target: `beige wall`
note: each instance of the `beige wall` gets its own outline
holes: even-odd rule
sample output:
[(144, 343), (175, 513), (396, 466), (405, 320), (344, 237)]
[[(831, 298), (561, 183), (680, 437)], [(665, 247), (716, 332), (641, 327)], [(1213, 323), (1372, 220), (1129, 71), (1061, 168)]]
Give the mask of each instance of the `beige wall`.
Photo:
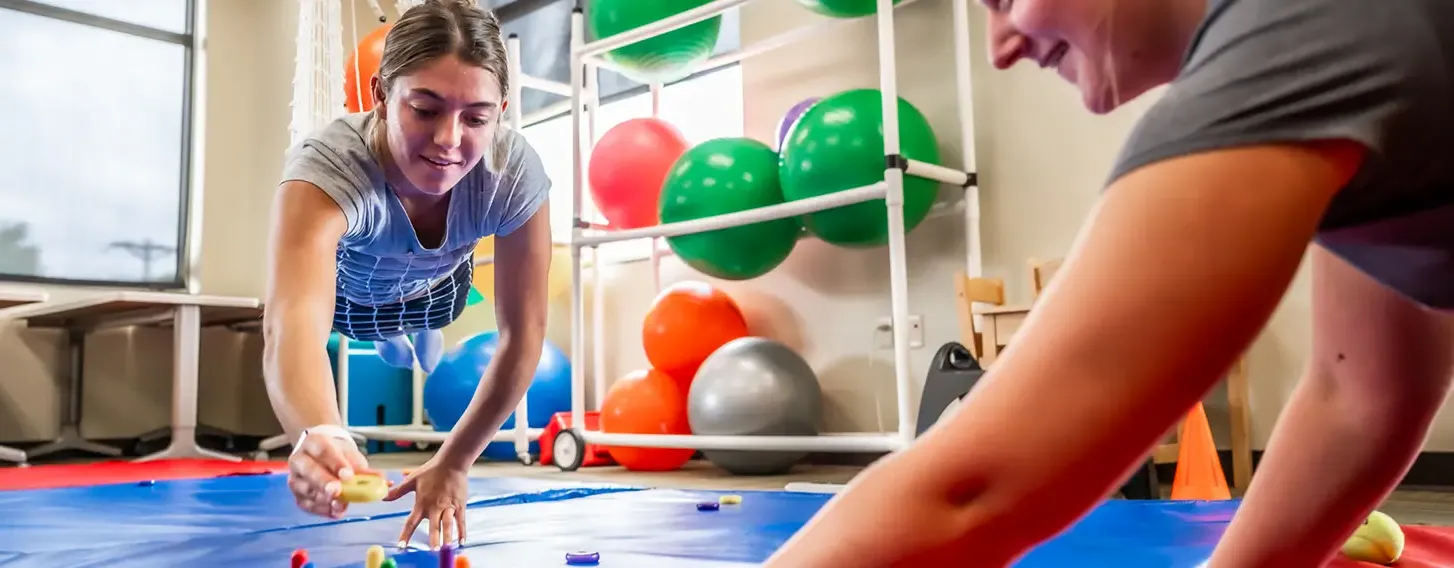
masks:
[[(1073, 239), (1125, 134), (1155, 95), (1149, 96), (1108, 117), (1094, 117), (1082, 110), (1077, 95), (1053, 75), (1027, 66), (999, 73), (985, 65), (982, 40), (973, 39), (975, 150), (982, 182), (983, 250), (986, 274), (1005, 278), (1012, 303), (1028, 300), (1026, 259), (1061, 256)], [(204, 293), (256, 296), (262, 293), (266, 217), (287, 137), (293, 44), (266, 39), (296, 34), (295, 2), (288, 0), (212, 0), (209, 19), (206, 144), (201, 280)], [(755, 332), (780, 338), (801, 351), (818, 372), (826, 395), (825, 431), (876, 431), (896, 428), (891, 352), (873, 344), (874, 321), (889, 314), (886, 249), (845, 250), (807, 239), (777, 271), (753, 281), (719, 283), (744, 305)], [(851, 88), (876, 86), (878, 69), (873, 21), (863, 21), (744, 63), (747, 134), (768, 140), (782, 111), (798, 100)], [(93, 340), (88, 357), (85, 434), (105, 438), (132, 436), (167, 423), (170, 347), (166, 331), (104, 333)], [(898, 11), (899, 92), (929, 117), (939, 135), (947, 165), (960, 166), (949, 1), (923, 0)], [(915, 401), (935, 346), (958, 339), (951, 276), (965, 265), (964, 224), (952, 191), (944, 191), (948, 205), (909, 236), (910, 310), (924, 317), (925, 347), (911, 352)], [(0, 332), (0, 357), (8, 372), (0, 387), (0, 441), (39, 440), (54, 435), (59, 406), (53, 376), (66, 356), (55, 332), (21, 331), (10, 325)], [(258, 435), (277, 431), (260, 384), (257, 337), (214, 331), (203, 342), (202, 422)], [(1290, 392), (1308, 349), (1308, 286), (1304, 272), (1253, 349), (1251, 358), (1254, 446), (1260, 449)], [(649, 262), (610, 266), (602, 273), (610, 303), (604, 316), (607, 378), (615, 378), (646, 363), (639, 340), (641, 318), (654, 295)], [(787, 0), (758, 0), (742, 10), (743, 41), (748, 44), (815, 18)], [(448, 333), (450, 342), (495, 325), (490, 309), (472, 308)], [(550, 340), (569, 350), (568, 302), (552, 306)], [(1219, 440), (1226, 446), (1225, 396), (1219, 390), (1208, 403)], [(702, 277), (669, 257), (660, 270), (663, 283)], [(1454, 449), (1454, 429), (1445, 417), (1427, 446), (1433, 450)], [(359, 35), (375, 23), (365, 8), (358, 16)], [(76, 290), (53, 289), (59, 296), (76, 295)], [(982, 24), (974, 7), (976, 36)]]

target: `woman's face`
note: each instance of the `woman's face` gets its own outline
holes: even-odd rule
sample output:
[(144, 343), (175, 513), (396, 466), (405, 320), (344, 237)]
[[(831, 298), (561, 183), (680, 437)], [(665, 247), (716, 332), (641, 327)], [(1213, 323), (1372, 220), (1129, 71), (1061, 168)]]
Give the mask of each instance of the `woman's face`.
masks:
[(416, 189), (424, 194), (441, 195), (450, 190), (475, 166), (490, 149), (504, 106), (500, 83), (489, 70), (467, 64), (451, 55), (430, 62), (395, 80), (387, 96), (383, 98), (388, 149), (395, 169)]
[(1157, 53), (1156, 35), (1148, 30), (1154, 19), (1147, 12), (1148, 3), (1122, 0), (981, 0), (988, 10), (989, 53), (992, 63), (999, 69), (1008, 68), (1024, 58), (1044, 68), (1053, 69), (1064, 79), (1079, 88), (1085, 107), (1097, 114), (1107, 113), (1168, 79), (1162, 76), (1167, 66), (1165, 54)]

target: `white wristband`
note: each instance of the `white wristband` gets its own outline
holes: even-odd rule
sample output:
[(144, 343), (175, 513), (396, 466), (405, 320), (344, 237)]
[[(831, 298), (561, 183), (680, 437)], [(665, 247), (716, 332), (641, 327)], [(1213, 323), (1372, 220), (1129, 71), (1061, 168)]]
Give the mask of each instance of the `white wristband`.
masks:
[(297, 441), (294, 445), (293, 453), (296, 453), (302, 446), (304, 441), (310, 435), (315, 434), (352, 442), (353, 440), (352, 434), (346, 429), (340, 426), (329, 424), (322, 424), (304, 430)]

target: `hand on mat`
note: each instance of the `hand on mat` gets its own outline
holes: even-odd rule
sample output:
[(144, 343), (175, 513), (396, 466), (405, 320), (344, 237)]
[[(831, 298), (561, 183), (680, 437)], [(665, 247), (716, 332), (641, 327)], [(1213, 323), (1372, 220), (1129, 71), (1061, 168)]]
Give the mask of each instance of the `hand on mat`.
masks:
[(367, 461), (352, 440), (345, 440), (322, 434), (310, 434), (304, 438), (289, 458), (289, 487), (301, 509), (316, 515), (332, 518), (340, 518), (346, 510), (347, 504), (337, 499), (341, 486), (341, 481), (352, 477), (354, 472), (368, 469)]
[(466, 504), (468, 496), (468, 472), (464, 470), (448, 467), (432, 460), (413, 472), (402, 482), (391, 488), (384, 501), (397, 500), (412, 491), (416, 494), (414, 507), (399, 537), (399, 547), (405, 547), (421, 522), (427, 520), (429, 527), (429, 547), (438, 550), (443, 544), (455, 540), (462, 545), (466, 531)]

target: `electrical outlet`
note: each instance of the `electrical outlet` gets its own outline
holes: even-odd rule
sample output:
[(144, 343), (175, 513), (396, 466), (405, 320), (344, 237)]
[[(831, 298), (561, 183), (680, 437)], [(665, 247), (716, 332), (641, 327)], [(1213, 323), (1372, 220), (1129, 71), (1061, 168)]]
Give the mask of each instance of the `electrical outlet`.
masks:
[(922, 348), (924, 345), (924, 334), (922, 316), (915, 314), (908, 317), (909, 325), (909, 344), (910, 348)]
[[(875, 326), (875, 344), (877, 348), (893, 348), (892, 317), (886, 316), (878, 319)], [(922, 316), (912, 313), (908, 318), (908, 342), (910, 348), (922, 348), (924, 344), (924, 337)]]

